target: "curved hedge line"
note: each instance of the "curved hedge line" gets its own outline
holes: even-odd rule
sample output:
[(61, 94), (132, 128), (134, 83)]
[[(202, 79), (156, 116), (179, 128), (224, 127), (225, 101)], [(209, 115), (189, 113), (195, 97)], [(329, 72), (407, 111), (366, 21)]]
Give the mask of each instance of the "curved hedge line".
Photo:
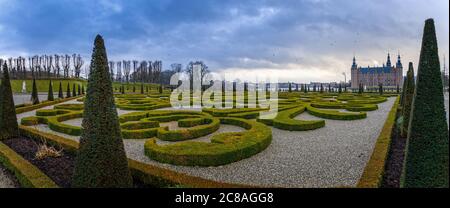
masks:
[[(192, 176), (154, 165), (149, 164), (130, 159), (128, 159), (128, 164), (134, 179), (135, 179), (143, 183), (158, 187), (163, 187), (179, 185), (187, 187), (210, 188), (222, 188), (253, 187), (246, 185), (225, 183)], [(79, 146), (79, 143), (73, 140), (52, 134), (41, 132), (33, 128), (23, 126), (19, 126), (20, 132), (23, 135), (38, 140), (45, 138), (49, 144), (62, 146), (66, 150), (75, 154)]]
[(353, 120), (362, 119), (367, 117), (367, 115), (365, 112), (353, 113), (342, 112), (331, 110), (322, 110), (317, 108), (311, 107), (309, 104), (306, 108), (309, 113), (315, 116), (328, 119), (337, 120)]
[(145, 144), (145, 154), (152, 159), (160, 162), (187, 166), (218, 166), (238, 161), (249, 157), (262, 151), (270, 145), (272, 138), (272, 133), (271, 129), (263, 124), (254, 121), (250, 121), (243, 119), (227, 117), (229, 118), (220, 118), (220, 123), (240, 126), (248, 130), (243, 132), (225, 133), (214, 135), (211, 140), (211, 143), (190, 141), (186, 141), (168, 145), (161, 146), (157, 144), (155, 139), (148, 140)]
[(274, 127), (280, 129), (292, 131), (303, 131), (317, 129), (325, 126), (325, 121), (323, 120), (300, 120), (292, 119), (306, 110), (305, 106), (299, 106), (301, 107), (297, 107), (279, 112), (278, 112), (277, 116), (273, 119), (258, 119), (257, 121)]
[(54, 101), (45, 101), (35, 105), (20, 105), (16, 107), (16, 114), (20, 114), (26, 112), (27, 112), (41, 108), (57, 104), (63, 102), (69, 101), (80, 97), (78, 95), (77, 97), (73, 97), (62, 99), (57, 99)]
[(358, 182), (357, 187), (362, 188), (378, 188), (382, 183), (385, 167), (388, 156), (391, 143), (391, 137), (392, 133), (395, 123), (396, 119), (396, 115), (399, 102), (399, 98), (398, 96), (391, 110), (390, 111), (382, 129), (378, 137), (372, 154), (367, 164), (361, 177)]
[(117, 108), (119, 108), (123, 110), (152, 110), (167, 107), (171, 107), (171, 104), (165, 99), (163, 99), (148, 97), (145, 95), (117, 95), (116, 98), (116, 104)]
[(80, 111), (84, 109), (84, 104), (60, 104), (62, 105), (58, 105), (54, 106), (54, 109), (73, 110), (76, 111)]
[(58, 188), (58, 185), (46, 175), (42, 172), (35, 166), (18, 154), (11, 149), (6, 145), (0, 141), (0, 162), (15, 175), (21, 185), (26, 188)]
[[(149, 122), (158, 123), (158, 126), (152, 126), (152, 128), (145, 128), (147, 127), (140, 128), (135, 126), (134, 130), (122, 130), (124, 138), (141, 138), (146, 135), (146, 138), (157, 137), (162, 140), (169, 141), (182, 141), (196, 138), (210, 134), (216, 131), (220, 128), (220, 120), (202, 112), (192, 111), (178, 111), (174, 110), (166, 111), (160, 110), (162, 111), (138, 112), (126, 114), (119, 117), (120, 122), (131, 125), (138, 125), (142, 122)], [(186, 129), (170, 130), (167, 128), (155, 128), (159, 126), (159, 122), (169, 122), (172, 121), (178, 121), (178, 127), (191, 127)], [(130, 123), (130, 121), (135, 121), (135, 123)]]

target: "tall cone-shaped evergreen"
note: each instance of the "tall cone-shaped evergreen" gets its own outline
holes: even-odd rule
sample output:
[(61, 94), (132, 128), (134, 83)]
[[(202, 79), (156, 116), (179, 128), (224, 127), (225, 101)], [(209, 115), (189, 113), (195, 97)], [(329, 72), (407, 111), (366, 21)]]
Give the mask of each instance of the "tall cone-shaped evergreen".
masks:
[(163, 92), (163, 87), (161, 83), (159, 86), (159, 94), (162, 94)]
[(81, 87), (78, 83), (78, 89), (77, 87), (78, 93), (77, 91), (78, 94), (76, 95), (80, 96), (81, 94)]
[(140, 91), (141, 89), (141, 94), (144, 94), (144, 86), (145, 85), (141, 84), (141, 88)]
[[(406, 91), (407, 77), (404, 77), (403, 83), (401, 96), (400, 99), (400, 107), (401, 105), (403, 109), (404, 104), (405, 94)], [(411, 61), (410, 64), (412, 64)]]
[(67, 89), (66, 96), (67, 98), (71, 97), (70, 83), (67, 84)]
[(98, 35), (95, 40), (91, 63), (91, 68), (88, 83), (87, 91), (84, 108), (84, 117), (82, 123), (83, 131), (80, 140), (80, 146), (77, 154), (72, 185), (74, 187), (90, 187), (94, 188), (101, 187), (132, 187), (132, 180), (128, 165), (120, 130), (119, 122), (115, 104), (106, 51), (102, 37)]
[(425, 23), (420, 56), (415, 90), (413, 99), (409, 125), (408, 130), (408, 137), (404, 171), (402, 183), (403, 187), (449, 187), (449, 132), (444, 105), (443, 88), (441, 76), (439, 59), (437, 42), (434, 23), (434, 19), (427, 19)]
[(77, 96), (76, 90), (76, 86), (74, 82), (73, 84), (72, 91), (72, 96), (75, 96), (73, 97)]
[(60, 81), (59, 86), (58, 98), (63, 99), (64, 97), (63, 93), (62, 82), (61, 83)]
[(383, 95), (383, 87), (382, 83), (379, 83), (379, 94), (382, 95)]
[(83, 96), (85, 93), (84, 85), (81, 86), (81, 92)]
[(38, 92), (36, 84), (36, 80), (34, 78), (33, 80), (32, 86), (32, 90), (31, 101), (33, 105), (35, 105), (40, 103), (38, 95)]
[(407, 135), (408, 128), (409, 124), (412, 100), (413, 100), (415, 86), (414, 79), (414, 75), (413, 64), (411, 61), (409, 64), (409, 68), (407, 74), (405, 87), (404, 92), (404, 96), (402, 110), (403, 122), (401, 130), (401, 135), (404, 137), (408, 136)]
[(136, 88), (134, 84), (133, 83), (133, 87), (132, 90), (134, 94), (136, 92)]
[(50, 78), (49, 83), (49, 87), (47, 100), (50, 101), (54, 101), (53, 88), (52, 82)]
[(17, 120), (11, 85), (8, 71), (6, 61), (3, 65), (3, 73), (2, 80), (0, 86), (0, 140), (16, 137), (19, 135), (18, 125)]

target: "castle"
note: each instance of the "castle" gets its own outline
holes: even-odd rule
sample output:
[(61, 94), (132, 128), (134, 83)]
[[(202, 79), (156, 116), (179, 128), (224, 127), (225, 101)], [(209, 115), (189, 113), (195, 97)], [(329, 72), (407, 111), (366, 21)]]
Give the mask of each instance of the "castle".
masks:
[(353, 57), (353, 63), (351, 69), (351, 89), (358, 89), (360, 84), (367, 88), (372, 88), (377, 87), (381, 84), (387, 88), (393, 88), (402, 87), (403, 77), (403, 69), (401, 61), (400, 55), (398, 55), (398, 59), (396, 65), (394, 66), (391, 64), (390, 55), (388, 52), (387, 61), (382, 67), (359, 67), (357, 66), (355, 57)]

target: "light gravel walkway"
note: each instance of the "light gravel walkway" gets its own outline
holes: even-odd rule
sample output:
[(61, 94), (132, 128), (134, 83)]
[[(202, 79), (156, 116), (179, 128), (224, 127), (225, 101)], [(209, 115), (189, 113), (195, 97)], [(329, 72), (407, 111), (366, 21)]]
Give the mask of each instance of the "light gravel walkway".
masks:
[(18, 187), (18, 183), (16, 179), (15, 179), (13, 175), (8, 172), (7, 171), (1, 164), (0, 167), (0, 188), (16, 188)]
[[(355, 186), (373, 150), (374, 144), (396, 98), (389, 98), (387, 102), (381, 103), (378, 110), (369, 112), (366, 119), (351, 121), (338, 121), (325, 119), (326, 126), (317, 130), (300, 132), (291, 132), (273, 128), (273, 140), (271, 145), (264, 151), (247, 159), (219, 167), (186, 167), (160, 163), (152, 160), (144, 155), (144, 140), (124, 140), (128, 157), (140, 161), (191, 175), (209, 179), (233, 183), (249, 184), (263, 186), (298, 187), (332, 187)], [(51, 131), (46, 125), (37, 125), (37, 129), (75, 140), (80, 138)], [(222, 125), (218, 132), (240, 131), (239, 127)], [(295, 119), (320, 119), (306, 113), (300, 115)], [(207, 142), (211, 135), (198, 140)], [(118, 114), (127, 113), (122, 111)]]

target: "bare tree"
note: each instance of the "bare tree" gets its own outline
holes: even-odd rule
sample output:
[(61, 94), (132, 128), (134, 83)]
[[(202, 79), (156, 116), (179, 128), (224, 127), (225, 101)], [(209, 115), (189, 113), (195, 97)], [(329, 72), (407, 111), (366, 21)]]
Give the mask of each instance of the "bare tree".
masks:
[(127, 83), (129, 82), (130, 74), (131, 65), (131, 61), (125, 61), (124, 59), (123, 63), (123, 67), (125, 75), (125, 78)]
[(53, 57), (51, 56), (44, 55), (43, 58), (43, 68), (46, 73), (47, 73), (47, 77), (49, 78), (51, 74), (51, 71), (53, 67)]
[(61, 58), (61, 63), (63, 70), (64, 75), (62, 76), (65, 78), (69, 78), (70, 62), (71, 57), (70, 56), (66, 54), (67, 55), (62, 55)]
[(112, 81), (114, 81), (114, 77), (115, 63), (114, 61), (109, 61), (110, 76)]
[(131, 73), (133, 81), (136, 82), (136, 73), (138, 66), (139, 61), (135, 60), (132, 61), (133, 66), (132, 70), (133, 68), (133, 71)]
[(171, 63), (171, 70), (175, 72), (176, 73), (180, 73), (182, 70), (182, 64), (177, 63), (173, 63), (172, 65)]
[(33, 61), (32, 57), (28, 57), (28, 65), (30, 72), (31, 70), (31, 75), (33, 79), (35, 76), (34, 71), (34, 67), (33, 63), (32, 59)]
[(120, 61), (118, 62), (116, 62), (117, 70), (116, 77), (116, 81), (121, 82), (122, 82), (122, 62)]
[[(191, 86), (193, 82), (200, 82), (201, 84), (201, 86), (203, 86), (203, 82), (205, 77), (209, 72), (208, 67), (207, 65), (202, 62), (204, 61), (200, 61), (192, 62), (192, 61), (187, 65), (186, 72), (189, 76), (191, 81)], [(200, 65), (200, 80), (193, 80), (194, 78), (193, 74), (194, 72), (193, 67), (196, 65)]]
[(57, 78), (59, 78), (60, 74), (61, 67), (60, 64), (60, 55), (55, 54), (54, 56), (55, 68), (54, 66), (55, 70), (54, 73)]
[(84, 62), (80, 54), (76, 55), (78, 54), (74, 54), (72, 55), (73, 61), (73, 62), (75, 73), (75, 77), (78, 78), (80, 77), (81, 69), (84, 63)]

